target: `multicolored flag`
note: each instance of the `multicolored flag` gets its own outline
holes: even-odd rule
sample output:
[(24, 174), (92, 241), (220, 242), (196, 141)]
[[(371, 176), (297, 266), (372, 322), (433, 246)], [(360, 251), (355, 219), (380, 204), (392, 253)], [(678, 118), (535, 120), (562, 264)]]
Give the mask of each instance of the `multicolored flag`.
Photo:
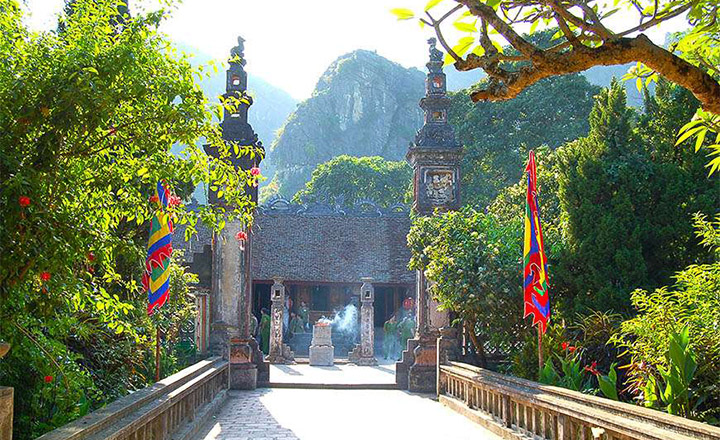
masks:
[(159, 180), (155, 193), (150, 200), (158, 204), (158, 208), (152, 220), (149, 237), (144, 275), (142, 281), (143, 286), (148, 294), (148, 315), (152, 314), (156, 308), (163, 306), (168, 299), (170, 279), (169, 265), (172, 252), (172, 240), (173, 226), (170, 213), (166, 210), (172, 197), (169, 189)]
[(540, 333), (545, 333), (550, 316), (550, 311), (547, 264), (539, 215), (539, 211), (535, 156), (534, 152), (530, 150), (528, 163), (526, 168), (528, 185), (527, 189), (525, 223), (524, 246), (524, 318), (533, 314), (533, 325), (539, 324)]

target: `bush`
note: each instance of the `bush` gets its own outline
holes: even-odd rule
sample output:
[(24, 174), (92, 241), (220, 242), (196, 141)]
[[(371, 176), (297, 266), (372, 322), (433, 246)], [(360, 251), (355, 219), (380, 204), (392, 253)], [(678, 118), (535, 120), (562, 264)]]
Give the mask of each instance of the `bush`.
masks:
[[(642, 391), (649, 381), (661, 379), (660, 371), (669, 371), (670, 367), (666, 353), (673, 335), (686, 326), (689, 332), (690, 348), (695, 355), (698, 364), (692, 391), (702, 401), (693, 412), (693, 417), (716, 424), (720, 413), (720, 329), (720, 260), (712, 264), (690, 266), (675, 275), (676, 283), (671, 287), (662, 287), (653, 291), (637, 290), (631, 294), (632, 303), (639, 313), (636, 317), (623, 322), (620, 333), (612, 339), (615, 344), (626, 351), (630, 363), (628, 387), (639, 399), (643, 399)], [(718, 231), (720, 227), (720, 215), (713, 223), (697, 215), (695, 223), (705, 245), (714, 247), (720, 254), (720, 241)]]

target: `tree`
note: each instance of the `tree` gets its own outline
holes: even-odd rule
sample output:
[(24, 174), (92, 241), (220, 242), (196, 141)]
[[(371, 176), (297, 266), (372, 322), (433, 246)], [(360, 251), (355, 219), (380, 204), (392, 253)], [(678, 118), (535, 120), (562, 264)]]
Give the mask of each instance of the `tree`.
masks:
[(430, 282), (430, 292), (444, 309), (454, 312), (468, 331), (482, 363), (485, 357), (485, 344), (488, 343), (500, 353), (507, 354), (513, 349), (527, 325), (523, 323), (520, 276), (522, 255), (521, 222), (517, 219), (507, 222), (465, 206), (462, 210), (434, 216), (415, 218), (408, 236), (408, 245), (411, 251), (410, 269), (423, 270)]
[[(620, 0), (611, 4), (594, 0), (561, 2), (550, 0), (516, 2), (511, 0), (455, 0), (455, 5), (436, 19), (430, 10), (439, 6), (443, 0), (430, 0), (425, 7), (425, 18), (419, 18), (421, 24), (431, 26), (447, 54), (447, 61), (453, 63), (458, 70), (464, 71), (481, 68), (489, 75), (489, 81), (471, 91), (472, 100), (504, 100), (516, 97), (522, 90), (543, 79), (553, 76), (584, 71), (593, 66), (639, 62), (631, 74), (642, 85), (643, 79), (654, 80), (659, 74), (691, 91), (700, 102), (704, 110), (696, 114), (697, 123), (687, 128), (699, 128), (688, 134), (704, 138), (708, 132), (720, 133), (720, 84), (717, 79), (720, 62), (720, 23), (716, 0), (683, 1)], [(655, 45), (643, 32), (684, 13), (691, 27), (668, 49)], [(556, 28), (556, 42), (550, 47), (542, 47), (520, 33), (519, 28), (529, 24), (531, 34), (541, 28)], [(639, 24), (622, 30), (614, 30), (608, 18), (621, 9), (631, 10)], [(454, 27), (468, 34), (453, 45), (448, 43), (442, 32), (442, 24), (454, 18)], [(711, 147), (712, 154), (718, 155), (711, 163), (711, 171), (720, 166), (720, 138)], [(393, 12), (400, 20), (416, 17), (412, 10), (394, 8)], [(514, 49), (514, 53), (506, 53), (501, 46), (507, 43)]]
[(408, 203), (411, 199), (412, 170), (406, 162), (400, 162), (388, 161), (379, 156), (365, 157), (358, 157), (342, 155), (319, 165), (312, 172), (311, 180), (305, 184), (305, 188), (295, 194), (292, 200), (299, 203), (322, 202), (344, 204), (350, 206), (362, 200), (369, 200), (383, 207), (389, 207), (401, 203)]
[(633, 125), (634, 114), (626, 107), (624, 89), (615, 81), (611, 87), (601, 93), (591, 114), (589, 135), (559, 150), (559, 192), (563, 215), (566, 220), (567, 247), (555, 272), (555, 284), (573, 294), (576, 311), (583, 311), (585, 306), (595, 310), (611, 310), (629, 312), (629, 292), (637, 287), (652, 288), (666, 283), (674, 271), (703, 258), (703, 253), (696, 251), (695, 239), (689, 226), (691, 214), (699, 209), (712, 211), (714, 205), (708, 199), (695, 197), (697, 181), (675, 165), (654, 160), (654, 156), (661, 156), (652, 146), (644, 145)]
[(463, 202), (470, 205), (483, 207), (488, 205), (499, 191), (521, 179), (528, 148), (545, 145), (554, 149), (565, 143), (586, 135), (589, 129), (587, 118), (593, 105), (593, 98), (601, 89), (592, 85), (581, 75), (575, 74), (546, 79), (524, 90), (516, 99), (503, 102), (472, 102), (464, 91), (453, 94), (449, 118), (466, 150), (462, 166)]
[[(140, 287), (148, 222), (155, 208), (149, 199), (158, 180), (166, 180), (182, 198), (182, 190), (200, 182), (224, 188), (224, 206), (208, 206), (197, 212), (187, 212), (181, 202), (171, 208), (177, 223), (186, 223), (190, 235), (199, 219), (218, 229), (230, 217), (250, 222), (252, 205), (242, 188), (256, 180), (249, 172), (236, 171), (229, 163), (233, 155), (260, 154), (252, 147), (223, 142), (207, 100), (193, 78), (203, 76), (156, 31), (166, 14), (162, 11), (118, 20), (119, 0), (76, 0), (69, 16), (62, 18), (62, 32), (33, 33), (24, 28), (21, 9), (15, 0), (0, 0), (0, 103), (0, 297), (0, 338), (14, 346), (0, 364), (0, 381), (17, 387), (18, 438), (32, 438), (106, 402), (112, 395), (144, 385), (151, 378), (134, 369), (156, 323), (145, 317), (145, 296)], [(220, 151), (220, 159), (209, 158), (194, 144), (200, 136)], [(184, 297), (176, 306), (168, 305), (168, 312), (180, 311), (188, 302)], [(223, 105), (233, 108), (244, 97), (235, 97)], [(118, 375), (109, 380), (101, 379), (115, 366)], [(172, 145), (183, 151), (179, 156), (171, 154)], [(178, 273), (178, 283), (187, 281)]]

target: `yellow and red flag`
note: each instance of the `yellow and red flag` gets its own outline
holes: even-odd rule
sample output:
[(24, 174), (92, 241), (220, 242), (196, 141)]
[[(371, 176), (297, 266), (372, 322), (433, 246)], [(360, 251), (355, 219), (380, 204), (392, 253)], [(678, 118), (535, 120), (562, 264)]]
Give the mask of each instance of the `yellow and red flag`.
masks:
[(535, 156), (534, 152), (530, 150), (528, 163), (526, 168), (528, 185), (527, 190), (525, 220), (524, 249), (524, 318), (533, 314), (533, 325), (538, 324), (541, 333), (545, 333), (550, 316), (550, 310), (547, 263), (544, 247), (539, 208)]
[(145, 266), (142, 283), (148, 294), (148, 315), (152, 314), (156, 308), (163, 306), (167, 300), (169, 295), (170, 275), (169, 267), (172, 250), (172, 240), (173, 226), (171, 215), (167, 210), (168, 205), (173, 197), (162, 181), (157, 182), (155, 194), (151, 197), (151, 201), (157, 203), (158, 208), (152, 219)]

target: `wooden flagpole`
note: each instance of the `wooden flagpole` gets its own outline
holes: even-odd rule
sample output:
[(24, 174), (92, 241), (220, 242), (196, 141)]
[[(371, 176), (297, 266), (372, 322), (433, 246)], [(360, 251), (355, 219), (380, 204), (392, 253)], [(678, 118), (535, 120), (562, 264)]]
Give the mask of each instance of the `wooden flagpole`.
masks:
[(544, 365), (543, 355), (542, 344), (542, 333), (540, 329), (540, 326), (537, 326), (538, 338), (538, 356), (539, 374), (542, 370)]
[(160, 327), (158, 322), (156, 325), (156, 336), (155, 359), (155, 382), (158, 382), (160, 379)]

